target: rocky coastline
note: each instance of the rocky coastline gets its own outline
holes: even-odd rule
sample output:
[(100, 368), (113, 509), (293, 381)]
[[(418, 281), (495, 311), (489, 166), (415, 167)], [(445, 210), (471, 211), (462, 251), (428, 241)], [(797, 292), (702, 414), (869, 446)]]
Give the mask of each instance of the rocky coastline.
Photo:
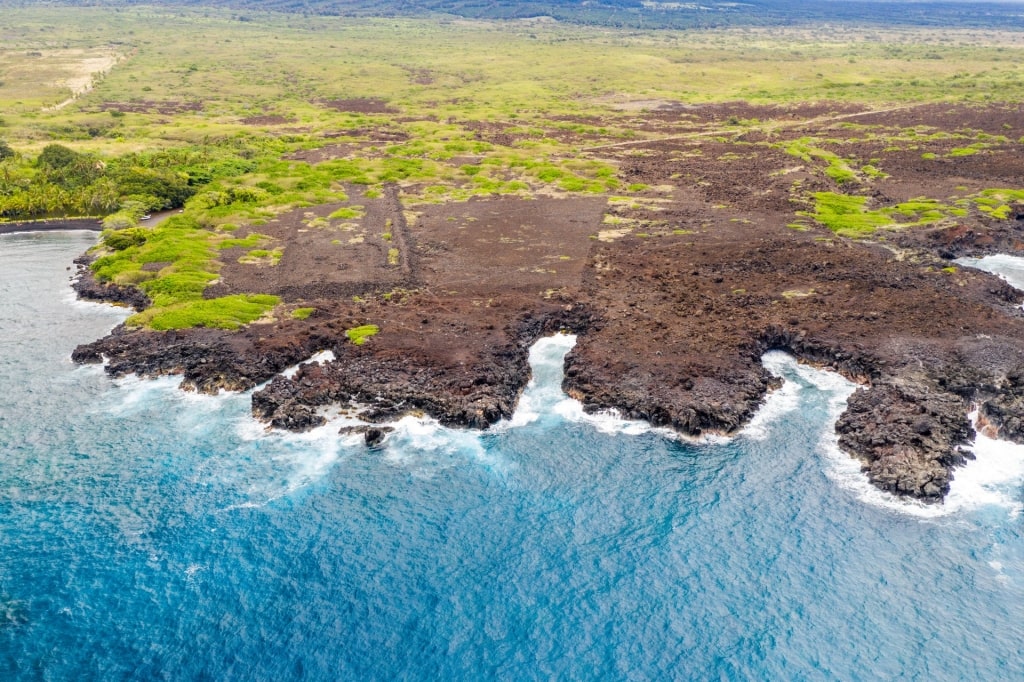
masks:
[[(322, 425), (329, 409), (360, 409), (365, 421), (379, 424), (409, 413), (430, 415), (445, 425), (481, 429), (511, 415), (529, 378), (528, 349), (540, 337), (563, 330), (579, 335), (566, 360), (563, 388), (589, 411), (610, 410), (690, 435), (738, 433), (779, 383), (759, 362), (766, 350), (783, 350), (814, 366), (831, 369), (860, 384), (837, 423), (840, 447), (858, 460), (871, 483), (888, 492), (929, 502), (941, 502), (958, 467), (968, 459), (975, 429), (966, 416), (976, 408), (991, 435), (1024, 443), (1024, 295), (993, 275), (951, 263), (954, 257), (1024, 252), (1024, 208), (1015, 203), (1001, 219), (974, 208), (930, 226), (884, 231), (870, 239), (847, 239), (809, 221), (793, 225), (794, 211), (808, 206), (805, 191), (868, 192), (864, 187), (839, 186), (805, 169), (771, 142), (750, 153), (753, 137), (745, 134), (730, 143), (671, 138), (614, 149), (624, 180), (656, 188), (629, 205), (598, 197), (549, 196), (480, 198), (407, 210), (401, 188), (390, 186), (378, 198), (363, 197), (362, 239), (343, 250), (331, 245), (334, 232), (306, 228), (312, 216), (326, 219), (335, 206), (281, 214), (258, 228), (284, 253), (278, 266), (247, 266), (228, 250), (211, 296), (258, 292), (281, 296), (282, 312), (236, 331), (201, 329), (160, 332), (121, 328), (74, 351), (75, 362), (104, 362), (109, 374), (180, 375), (184, 389), (207, 392), (253, 389), (252, 413), (270, 427), (300, 431)], [(874, 181), (877, 202), (908, 201), (936, 182), (980, 192), (987, 186), (1010, 187), (1023, 168), (1009, 147), (922, 167), (920, 154), (893, 156), (888, 167), (897, 178)], [(84, 262), (76, 290), (84, 297), (144, 308), (149, 302), (135, 290), (96, 283)], [(970, 121), (995, 129), (1024, 124), (1024, 110), (1006, 109)], [(370, 323), (381, 331), (362, 345), (351, 344), (345, 331)], [(327, 349), (334, 360), (304, 364), (291, 376), (281, 371)], [(882, 142), (869, 141), (843, 152), (870, 158)], [(294, 319), (289, 305), (315, 309), (308, 319)], [(920, 115), (941, 115), (925, 105)]]
[[(481, 317), (472, 302), (411, 297), (400, 305), (380, 301), (339, 306), (304, 325), (291, 319), (229, 332), (207, 329), (155, 332), (118, 328), (106, 338), (78, 347), (72, 359), (79, 363), (104, 361), (111, 376), (181, 374), (183, 389), (210, 392), (258, 388), (252, 396), (253, 414), (273, 428), (303, 430), (323, 425), (328, 406), (361, 406), (361, 418), (378, 424), (412, 412), (429, 415), (450, 426), (481, 429), (511, 415), (529, 378), (528, 349), (541, 336), (564, 330), (579, 334), (578, 346), (567, 356), (564, 389), (591, 411), (607, 410), (693, 435), (738, 432), (779, 384), (759, 363), (763, 352), (782, 349), (804, 362), (833, 370), (865, 386), (853, 394), (836, 427), (842, 448), (861, 460), (868, 478), (883, 490), (928, 501), (942, 500), (956, 468), (967, 460), (974, 429), (965, 416), (977, 404), (998, 436), (1024, 442), (1021, 414), (1024, 384), (1024, 322), (1015, 309), (1023, 297), (996, 277), (964, 269), (958, 276), (923, 274), (921, 266), (889, 260), (885, 251), (863, 245), (816, 247), (812, 240), (718, 244), (719, 265), (743, 269), (748, 289), (744, 294), (723, 293), (715, 265), (699, 254), (703, 267), (669, 279), (661, 265), (684, 260), (662, 241), (655, 254), (641, 240), (614, 245), (621, 274), (614, 286), (583, 285), (575, 301), (539, 302), (512, 296)], [(129, 289), (98, 285), (85, 269), (75, 288), (82, 296), (144, 307)], [(820, 262), (830, 262), (832, 290), (780, 295), (778, 286), (790, 286)], [(385, 333), (361, 347), (348, 343), (343, 330), (365, 319), (381, 320)], [(913, 314), (938, 294), (949, 296), (945, 316)], [(290, 378), (279, 373), (321, 350), (332, 350), (335, 361), (302, 364)], [(859, 305), (838, 307), (833, 298), (841, 286), (848, 303), (871, 291), (874, 311)], [(761, 283), (750, 266), (751, 248), (767, 259)], [(777, 295), (753, 295), (754, 287)]]

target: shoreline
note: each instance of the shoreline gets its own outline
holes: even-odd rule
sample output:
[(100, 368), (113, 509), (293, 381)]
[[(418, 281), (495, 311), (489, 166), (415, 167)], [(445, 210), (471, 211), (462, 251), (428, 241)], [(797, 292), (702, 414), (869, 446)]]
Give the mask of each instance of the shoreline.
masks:
[[(682, 114), (664, 112), (652, 121), (665, 136), (611, 155), (620, 179), (635, 188), (628, 201), (595, 195), (481, 196), (411, 209), (400, 186), (368, 198), (359, 187), (345, 186), (363, 215), (331, 226), (333, 205), (292, 208), (259, 225), (239, 225), (234, 240), (256, 235), (282, 253), (275, 264), (249, 262), (242, 247), (220, 250), (217, 284), (204, 290), (205, 299), (258, 292), (280, 297), (274, 317), (233, 331), (205, 328), (152, 331), (122, 328), (74, 350), (75, 363), (103, 363), (111, 376), (179, 374), (183, 388), (207, 393), (252, 389), (252, 414), (273, 427), (302, 432), (322, 425), (327, 405), (364, 404), (367, 422), (383, 423), (408, 412), (430, 415), (445, 425), (483, 429), (511, 416), (529, 378), (528, 349), (540, 337), (560, 330), (575, 333), (579, 340), (566, 357), (562, 389), (589, 413), (607, 411), (693, 437), (742, 431), (778, 383), (759, 360), (766, 351), (777, 350), (860, 383), (836, 425), (838, 444), (881, 490), (934, 503), (945, 498), (955, 470), (967, 461), (975, 430), (966, 415), (974, 403), (1007, 440), (1024, 442), (1024, 295), (994, 275), (951, 263), (958, 256), (1024, 252), (1024, 224), (1017, 187), (1021, 160), (1010, 141), (972, 155), (951, 155), (957, 141), (937, 140), (930, 148), (944, 163), (922, 164), (920, 149), (887, 151), (886, 140), (853, 138), (842, 146), (843, 158), (881, 158), (885, 177), (857, 173), (842, 186), (812, 160), (799, 167), (779, 141), (799, 146), (808, 131), (788, 124), (803, 117), (812, 131), (829, 124), (817, 106), (782, 112), (734, 103)], [(948, 127), (983, 126), (991, 136), (1024, 124), (1024, 108), (921, 107), (866, 113), (863, 124), (901, 128), (923, 119)], [(723, 141), (675, 138), (692, 130), (694, 115), (712, 124), (725, 115), (777, 119), (771, 140), (754, 130)], [(925, 225), (894, 219), (901, 210), (925, 220), (918, 196), (947, 196), (962, 185), (975, 201)], [(149, 307), (139, 289), (99, 283), (86, 268), (76, 288), (83, 297)], [(336, 359), (282, 377), (278, 372), (329, 349)], [(363, 345), (352, 343), (348, 332), (371, 324), (379, 331)], [(142, 254), (137, 265), (163, 269), (169, 262)], [(850, 197), (860, 212), (828, 213)], [(890, 219), (905, 229), (861, 229)], [(309, 229), (313, 219), (336, 229)], [(996, 195), (1008, 203), (994, 216)], [(339, 237), (341, 228), (354, 234), (347, 244)]]
[(59, 219), (48, 219), (32, 221), (21, 221), (5, 223), (0, 223), (0, 235), (20, 233), (56, 231), (88, 231), (99, 232), (103, 229), (99, 218), (61, 218)]
[[(693, 437), (716, 433), (735, 435), (748, 425), (775, 386), (759, 359), (767, 350), (781, 350), (801, 361), (863, 384), (850, 398), (835, 427), (838, 443), (861, 467), (875, 487), (901, 497), (936, 503), (945, 497), (955, 470), (971, 458), (965, 451), (975, 432), (966, 417), (964, 394), (982, 403), (1008, 441), (1019, 440), (1015, 422), (1006, 417), (1015, 411), (1016, 394), (1013, 368), (993, 366), (980, 358), (1008, 341), (975, 340), (974, 360), (944, 357), (922, 375), (899, 360), (900, 354), (864, 341), (884, 330), (925, 335), (920, 340), (943, 356), (959, 343), (938, 341), (951, 330), (941, 323), (934, 329), (897, 303), (920, 288), (923, 280), (896, 283), (909, 274), (902, 264), (879, 262), (877, 249), (861, 247), (850, 251), (852, 263), (833, 262), (833, 270), (845, 270), (845, 282), (870, 263), (881, 277), (866, 287), (874, 292), (875, 308), (892, 308), (876, 317), (819, 320), (828, 303), (799, 298), (808, 329), (764, 328), (745, 301), (726, 308), (721, 314), (747, 312), (748, 319), (731, 319), (710, 335), (738, 350), (746, 348), (758, 361), (739, 351), (714, 369), (691, 366), (701, 353), (670, 351), (674, 343), (657, 343), (660, 352), (636, 354), (645, 343), (610, 343), (605, 332), (619, 316), (587, 295), (568, 305), (500, 306), (489, 313), (510, 323), (501, 330), (491, 323), (475, 329), (465, 327), (466, 301), (445, 300), (451, 316), (425, 312), (436, 303), (413, 295), (401, 305), (367, 301), (349, 306), (343, 323), (340, 309), (311, 321), (279, 320), (272, 330), (258, 326), (233, 332), (202, 328), (158, 333), (117, 329), (103, 339), (77, 348), (72, 359), (82, 364), (104, 360), (110, 376), (179, 374), (183, 388), (205, 393), (257, 389), (252, 397), (253, 415), (268, 426), (291, 431), (306, 431), (327, 423), (321, 411), (329, 405), (357, 401), (369, 407), (360, 418), (378, 426), (410, 413), (423, 413), (450, 427), (485, 429), (513, 415), (529, 377), (527, 355), (538, 338), (564, 329), (579, 335), (579, 343), (568, 355), (562, 388), (590, 414), (613, 408), (623, 417)], [(961, 285), (934, 278), (948, 303), (971, 311), (985, 331), (994, 332), (991, 300), (1019, 299), (1020, 294), (994, 275), (969, 269)], [(449, 348), (430, 350), (432, 331), (407, 332), (430, 314), (429, 325), (449, 328), (460, 318), (458, 362)], [(383, 334), (362, 347), (344, 342), (343, 329), (364, 319), (381, 320)], [(699, 342), (706, 332), (681, 319), (662, 332)], [(800, 245), (818, 251), (800, 238), (777, 244), (778, 254), (794, 260)], [(108, 299), (128, 291), (98, 285), (83, 298)], [(659, 269), (656, 255), (635, 243), (632, 256)], [(321, 350), (332, 350), (334, 360), (312, 364), (309, 357)], [(877, 283), (894, 286), (894, 298), (878, 299)], [(632, 391), (622, 385), (626, 361), (632, 366)], [(682, 289), (702, 289), (708, 283), (698, 275)], [(655, 292), (654, 282), (645, 279), (635, 290)], [(979, 307), (967, 303), (980, 294), (990, 302)], [(649, 382), (655, 375), (676, 380)], [(807, 268), (799, 265), (785, 280)], [(290, 376), (280, 371), (298, 365)], [(87, 271), (80, 282), (93, 282)], [(785, 315), (800, 314), (794, 305)]]

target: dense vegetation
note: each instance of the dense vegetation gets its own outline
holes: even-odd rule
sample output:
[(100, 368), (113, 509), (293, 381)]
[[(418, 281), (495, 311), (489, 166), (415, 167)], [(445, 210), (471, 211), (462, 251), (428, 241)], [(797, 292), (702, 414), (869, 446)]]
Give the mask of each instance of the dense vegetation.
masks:
[(17, 155), (12, 151), (3, 162), (4, 173), (0, 178), (0, 217), (9, 218), (41, 217), (51, 215), (106, 215), (127, 207), (139, 212), (179, 207), (194, 194), (197, 186), (211, 179), (211, 174), (204, 165), (210, 157), (209, 151), (198, 149), (181, 149), (149, 153), (134, 153), (106, 160), (94, 153), (80, 153), (61, 144), (51, 143), (44, 148), (33, 163), (17, 163)]

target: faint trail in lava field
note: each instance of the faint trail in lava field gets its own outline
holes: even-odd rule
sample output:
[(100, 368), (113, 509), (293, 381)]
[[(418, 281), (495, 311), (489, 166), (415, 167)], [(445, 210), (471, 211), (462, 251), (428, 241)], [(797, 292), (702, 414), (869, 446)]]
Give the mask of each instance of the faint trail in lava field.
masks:
[[(874, 109), (860, 112), (820, 116), (814, 118), (796, 121), (780, 122), (759, 125), (756, 129), (765, 132), (770, 132), (786, 128), (834, 122), (852, 118), (888, 113), (910, 109), (920, 106), (920, 103), (916, 103), (880, 109)], [(679, 140), (692, 139), (723, 134), (720, 128), (711, 129), (659, 138), (650, 138), (583, 148), (579, 151), (586, 152), (630, 146), (639, 146)], [(749, 132), (745, 128), (742, 132)]]
[(386, 201), (386, 212), (391, 220), (392, 242), (399, 252), (399, 268), (411, 287), (419, 277), (415, 267), (411, 238), (401, 199), (399, 187), (395, 184), (387, 184), (384, 188), (384, 194)]

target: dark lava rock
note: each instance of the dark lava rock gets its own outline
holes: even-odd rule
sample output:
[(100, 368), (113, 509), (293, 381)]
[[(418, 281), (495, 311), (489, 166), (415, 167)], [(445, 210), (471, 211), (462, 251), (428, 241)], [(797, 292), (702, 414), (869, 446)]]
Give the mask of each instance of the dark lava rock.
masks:
[(996, 435), (1018, 442), (1024, 442), (1024, 365), (1009, 372), (1000, 386), (997, 394), (984, 403), (981, 414), (996, 428)]
[(375, 447), (382, 444), (388, 434), (394, 432), (394, 428), (389, 426), (376, 426), (361, 425), (342, 427), (339, 431), (340, 435), (362, 434), (367, 447)]
[(976, 435), (965, 416), (969, 406), (959, 396), (941, 390), (935, 385), (897, 385), (878, 383), (857, 391), (849, 398), (847, 410), (841, 415), (836, 427), (840, 446), (860, 458), (870, 481), (882, 489), (900, 495), (907, 495), (930, 501), (940, 500), (949, 490), (952, 469), (966, 461), (963, 449)]
[(81, 299), (127, 306), (139, 311), (143, 310), (151, 305), (149, 298), (140, 290), (134, 287), (125, 287), (107, 283), (101, 283), (96, 280), (86, 266), (92, 258), (75, 260), (79, 267), (79, 272), (72, 286)]

